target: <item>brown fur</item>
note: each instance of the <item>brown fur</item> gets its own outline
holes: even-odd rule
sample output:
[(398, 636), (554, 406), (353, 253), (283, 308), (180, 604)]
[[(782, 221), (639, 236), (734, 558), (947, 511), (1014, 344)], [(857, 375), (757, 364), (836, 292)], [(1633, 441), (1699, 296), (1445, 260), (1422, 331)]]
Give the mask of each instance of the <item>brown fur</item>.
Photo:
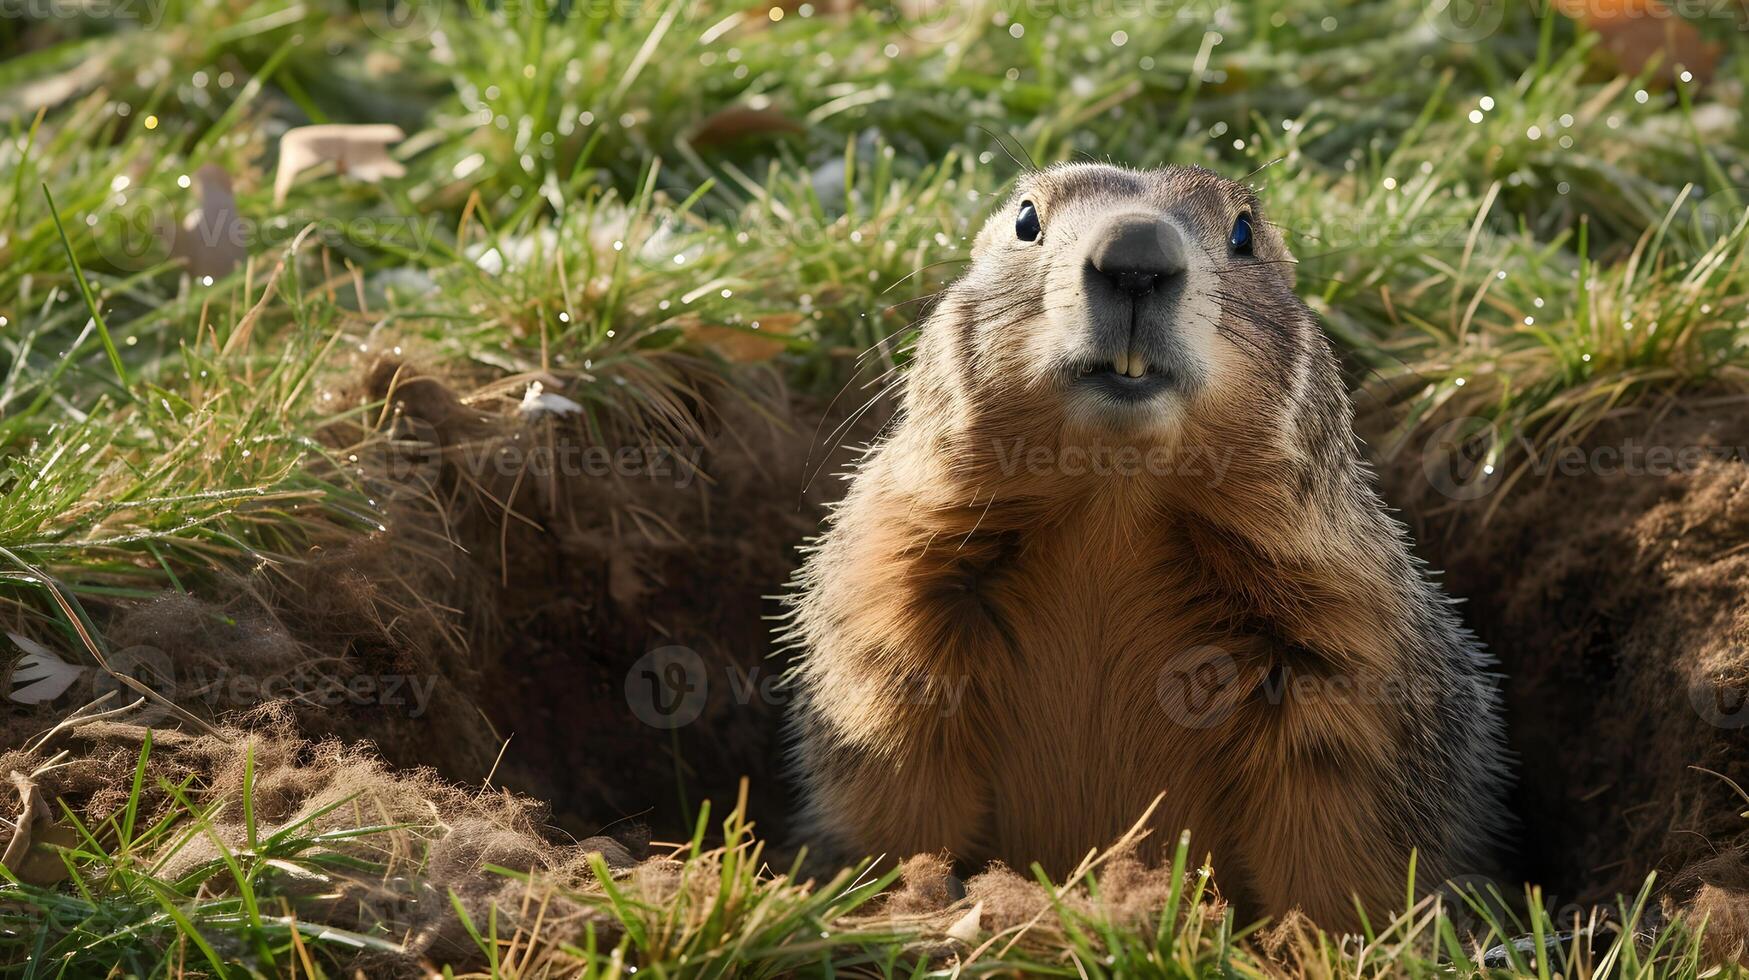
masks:
[[(1327, 926), (1353, 923), (1353, 895), (1379, 911), (1402, 904), (1410, 850), (1420, 849), (1423, 884), (1479, 868), (1497, 828), (1504, 782), (1495, 698), (1481, 652), (1410, 558), (1400, 527), (1385, 515), (1354, 449), (1348, 403), (1327, 343), (1294, 293), (1286, 248), (1259, 217), (1256, 255), (1222, 259), (1234, 213), (1258, 209), (1249, 191), (1200, 170), (1134, 172), (1078, 165), (1033, 174), (978, 238), (972, 270), (944, 296), (922, 331), (895, 430), (864, 459), (850, 493), (800, 575), (789, 637), (799, 646), (796, 757), (807, 794), (805, 817), (820, 839), (852, 852), (895, 856), (945, 849), (961, 860), (1069, 872), (1090, 848), (1113, 841), (1163, 792), (1145, 859), (1189, 827), (1197, 853), (1211, 853), (1225, 894), (1253, 915), (1300, 907)], [(1063, 368), (1086, 348), (1074, 280), (1078, 234), (1117, 207), (1167, 213), (1205, 255), (1178, 304), (1132, 339), (1183, 381), (1161, 408), (1101, 415), (1066, 394)], [(1010, 242), (1020, 199), (1039, 202), (1046, 233), (1036, 251)], [(1064, 464), (1078, 452), (1154, 463), (1098, 475)], [(1227, 462), (1220, 480), (1195, 472), (1198, 456)]]

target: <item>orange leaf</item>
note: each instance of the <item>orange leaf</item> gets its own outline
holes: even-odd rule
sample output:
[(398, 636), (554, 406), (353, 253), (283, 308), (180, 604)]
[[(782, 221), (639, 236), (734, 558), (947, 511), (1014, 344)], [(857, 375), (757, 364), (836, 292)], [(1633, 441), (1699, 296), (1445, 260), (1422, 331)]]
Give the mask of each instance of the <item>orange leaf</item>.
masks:
[(1661, 0), (1556, 0), (1557, 9), (1600, 35), (1599, 49), (1612, 61), (1614, 70), (1626, 75), (1638, 75), (1655, 61), (1657, 65), (1656, 77), (1666, 82), (1673, 82), (1682, 68), (1691, 71), (1697, 83), (1706, 84), (1712, 77), (1720, 53), (1718, 44), (1704, 40), (1697, 30)]

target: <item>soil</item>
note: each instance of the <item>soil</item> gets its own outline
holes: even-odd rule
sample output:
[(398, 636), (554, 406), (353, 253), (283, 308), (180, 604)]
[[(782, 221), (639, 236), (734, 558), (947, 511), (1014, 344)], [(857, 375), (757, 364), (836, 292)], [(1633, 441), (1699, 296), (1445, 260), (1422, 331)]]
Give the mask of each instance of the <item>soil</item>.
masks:
[(1461, 613), (1501, 662), (1510, 741), (1520, 764), (1513, 806), (1519, 819), (1517, 868), (1524, 880), (1541, 883), (1552, 909), (1632, 897), (1652, 871), (1673, 908), (1704, 906), (1714, 914), (1708, 930), (1726, 948), (1740, 943), (1749, 899), (1749, 822), (1741, 786), (1749, 786), (1749, 401), (1692, 395), (1606, 420), (1575, 449), (1534, 459), (1512, 487), (1453, 482), (1443, 461), (1409, 452), (1387, 463), (1382, 472), (1387, 498), (1400, 507), (1430, 567), (1443, 570), (1447, 591), (1464, 600)]
[[(823, 447), (822, 409), (755, 380), (733, 391), (701, 381), (688, 423), (656, 440), (663, 450), (647, 457), (650, 433), (612, 427), (590, 432), (576, 416), (526, 420), (467, 413), (493, 407), (490, 400), (467, 399), (403, 366), (377, 365), (369, 385), (373, 399), (389, 394), (445, 449), (434, 483), (445, 503), (446, 529), (483, 580), (494, 626), (474, 650), (481, 680), (473, 699), (495, 733), (493, 783), (550, 802), (557, 828), (578, 837), (610, 831), (673, 841), (689, 838), (702, 801), (713, 801), (719, 814), (736, 799), (741, 779), (749, 780), (749, 813), (763, 834), (780, 841), (792, 806), (781, 771), (784, 660), (771, 639), (780, 594), (838, 481), (808, 475), (842, 466), (851, 450)], [(483, 463), (486, 447), (516, 446), (519, 460), (553, 459), (556, 471)], [(451, 772), (456, 779), (478, 781), (487, 771)]]

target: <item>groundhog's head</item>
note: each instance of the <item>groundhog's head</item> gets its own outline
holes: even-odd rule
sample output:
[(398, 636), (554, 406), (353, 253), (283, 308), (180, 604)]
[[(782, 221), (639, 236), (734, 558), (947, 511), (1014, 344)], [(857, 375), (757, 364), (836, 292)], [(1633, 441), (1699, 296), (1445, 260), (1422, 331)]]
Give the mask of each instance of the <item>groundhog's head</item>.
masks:
[(1170, 440), (1196, 425), (1231, 436), (1297, 428), (1309, 376), (1329, 363), (1330, 353), (1314, 319), (1295, 294), (1292, 259), (1277, 230), (1264, 219), (1257, 197), (1245, 186), (1201, 169), (1176, 167), (1140, 172), (1104, 165), (1074, 164), (1029, 173), (976, 237), (969, 272), (946, 293), (920, 338), (914, 406), (951, 411), (967, 423), (1014, 431), (1016, 422), (1138, 441)]

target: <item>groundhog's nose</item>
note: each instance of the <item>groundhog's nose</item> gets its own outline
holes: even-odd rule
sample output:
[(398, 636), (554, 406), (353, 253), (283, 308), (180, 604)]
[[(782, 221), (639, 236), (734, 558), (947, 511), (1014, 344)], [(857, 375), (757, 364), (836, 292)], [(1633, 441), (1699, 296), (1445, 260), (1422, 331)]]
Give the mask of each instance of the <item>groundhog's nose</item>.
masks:
[(1171, 223), (1150, 215), (1128, 215), (1113, 219), (1099, 230), (1088, 259), (1093, 270), (1109, 281), (1120, 291), (1136, 296), (1152, 292), (1165, 281), (1182, 274), (1187, 266), (1184, 239)]

